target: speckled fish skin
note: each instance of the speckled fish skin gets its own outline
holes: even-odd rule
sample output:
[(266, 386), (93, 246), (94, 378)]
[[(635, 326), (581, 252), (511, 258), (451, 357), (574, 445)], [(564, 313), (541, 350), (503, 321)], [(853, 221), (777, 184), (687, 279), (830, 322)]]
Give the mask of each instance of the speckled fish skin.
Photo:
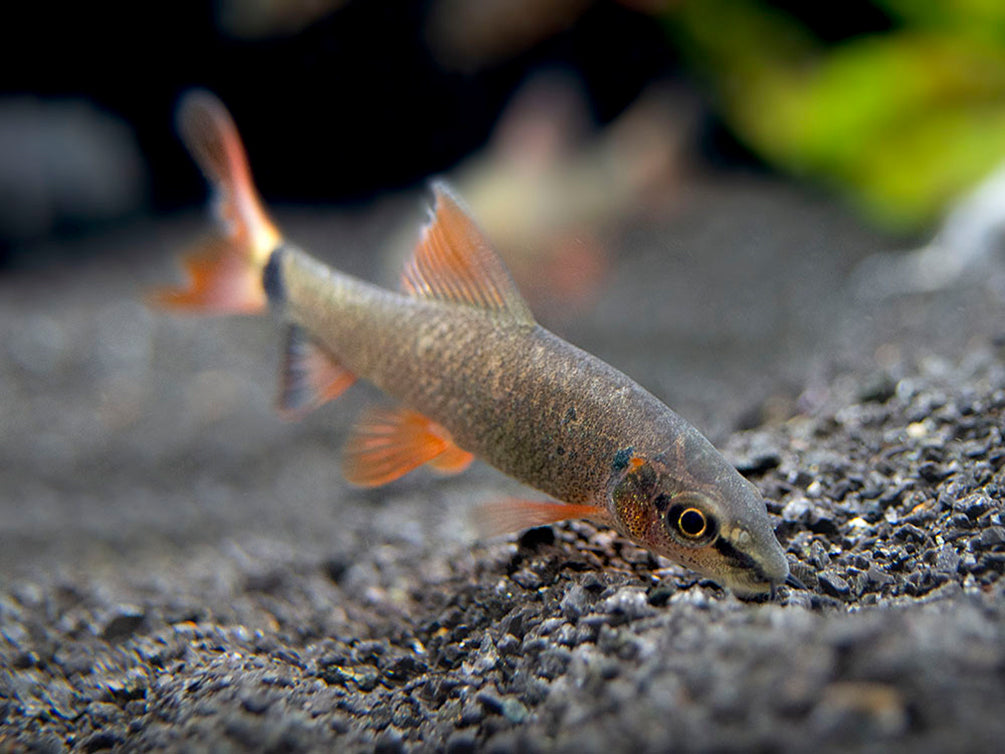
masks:
[(179, 106), (179, 129), (214, 189), (221, 228), (183, 257), (188, 284), (153, 291), (150, 302), (162, 308), (199, 313), (255, 313), (271, 308), (288, 329), (278, 408), (294, 418), (338, 396), (358, 378), (370, 380), (404, 407), (375, 413), (357, 423), (342, 460), (348, 480), (370, 487), (386, 483), (425, 463), (444, 473), (459, 473), (474, 456), (562, 502), (509, 501), (496, 507), (483, 530), (500, 533), (572, 518), (590, 518), (610, 525), (639, 544), (710, 577), (744, 597), (767, 593), (788, 578), (788, 567), (759, 494), (696, 429), (626, 375), (538, 326), (497, 254), (450, 189), (437, 183), (432, 217), (404, 271), (401, 293), (391, 292), (333, 270), (285, 241), (266, 214), (255, 191), (240, 138), (226, 108), (209, 92), (193, 92)]
[[(743, 596), (766, 592), (788, 576), (788, 565), (772, 531), (761, 496), (694, 427), (623, 373), (532, 322), (470, 306), (390, 292), (329, 269), (296, 248), (284, 246), (272, 258), (282, 278), (273, 300), (283, 315), (312, 333), (343, 366), (448, 429), (457, 445), (518, 480), (564, 502), (599, 506), (619, 532), (651, 549), (707, 575)], [(716, 521), (716, 541), (694, 545), (669, 531), (660, 496), (674, 500), (686, 496)], [(654, 477), (651, 488), (635, 495), (635, 487), (648, 475)]]

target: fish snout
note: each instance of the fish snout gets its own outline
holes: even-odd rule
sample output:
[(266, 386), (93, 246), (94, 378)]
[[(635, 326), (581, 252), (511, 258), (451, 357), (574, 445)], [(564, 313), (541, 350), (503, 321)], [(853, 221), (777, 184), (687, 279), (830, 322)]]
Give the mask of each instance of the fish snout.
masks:
[(771, 546), (766, 550), (767, 555), (759, 559), (757, 570), (759, 575), (769, 584), (769, 591), (772, 598), (774, 598), (777, 586), (790, 583), (793, 578), (790, 573), (789, 565), (784, 553), (776, 539), (772, 538)]
[(734, 560), (731, 572), (724, 580), (726, 585), (733, 593), (742, 598), (755, 598), (767, 595), (774, 596), (777, 587), (788, 582), (791, 577), (788, 562), (777, 540), (772, 537), (770, 541), (764, 542), (762, 547), (749, 548), (740, 558)]
[(775, 547), (771, 548), (769, 557), (763, 560), (760, 565), (760, 571), (764, 578), (775, 585), (785, 583), (790, 577), (790, 571), (788, 562), (780, 546), (776, 542)]

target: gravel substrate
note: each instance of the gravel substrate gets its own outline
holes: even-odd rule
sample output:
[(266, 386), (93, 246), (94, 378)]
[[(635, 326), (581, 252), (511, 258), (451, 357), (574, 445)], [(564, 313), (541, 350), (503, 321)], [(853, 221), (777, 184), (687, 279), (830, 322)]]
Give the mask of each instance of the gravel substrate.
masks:
[[(2, 365), (4, 435), (0, 540), (0, 751), (433, 751), (460, 752), (865, 751), (998, 751), (1005, 736), (1005, 405), (1004, 302), (978, 289), (852, 306), (836, 288), (801, 331), (789, 329), (758, 381), (740, 378), (751, 362), (739, 347), (711, 380), (701, 360), (670, 403), (714, 428), (744, 424), (753, 428), (716, 436), (728, 457), (762, 489), (802, 590), (783, 588), (775, 602), (746, 602), (586, 522), (570, 523), (474, 545), (464, 512), (514, 488), (484, 466), (450, 480), (422, 473), (379, 491), (354, 492), (340, 481), (334, 451), (354, 413), (374, 395), (361, 390), (298, 425), (281, 425), (269, 414), (274, 342), (262, 321), (184, 322), (151, 315), (133, 303), (137, 284), (162, 278), (167, 265), (154, 259), (83, 264), (65, 273), (24, 274), (0, 282), (7, 357)], [(837, 211), (780, 189), (718, 187), (716, 211), (732, 210), (738, 239), (764, 222), (765, 203), (808, 226), (850, 224)], [(652, 386), (665, 379), (649, 346), (674, 327), (670, 321), (633, 345), (611, 341), (606, 355)], [(596, 316), (578, 327), (602, 345), (620, 292), (631, 290), (645, 245)], [(869, 238), (853, 228), (808, 253), (842, 258), (843, 238)], [(794, 267), (777, 255), (760, 258), (784, 283)], [(159, 231), (169, 248), (195, 226)], [(789, 249), (791, 224), (767, 248)], [(649, 251), (662, 249), (665, 229), (652, 229)], [(832, 284), (802, 279), (808, 297)], [(124, 251), (138, 242), (130, 236), (106, 241)], [(731, 400), (721, 400), (719, 379), (729, 383)]]

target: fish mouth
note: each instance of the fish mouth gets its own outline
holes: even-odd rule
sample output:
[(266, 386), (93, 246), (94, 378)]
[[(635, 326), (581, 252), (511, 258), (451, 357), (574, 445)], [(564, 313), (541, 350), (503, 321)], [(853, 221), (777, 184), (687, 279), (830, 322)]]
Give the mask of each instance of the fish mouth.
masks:
[(740, 599), (756, 599), (766, 597), (775, 598), (777, 582), (760, 578), (759, 575), (748, 572), (740, 572), (742, 573), (723, 580), (730, 591)]
[(798, 579), (790, 574), (779, 580), (766, 578), (761, 571), (744, 570), (739, 572), (741, 578), (732, 580), (726, 579), (726, 585), (734, 594), (743, 599), (755, 599), (767, 595), (772, 602), (777, 596), (777, 588), (783, 585), (794, 589), (807, 590), (806, 586)]
[(721, 537), (712, 545), (729, 565), (723, 579), (724, 585), (740, 598), (755, 598), (767, 595), (774, 600), (777, 587), (782, 584), (793, 586), (802, 584), (789, 573), (788, 564), (780, 552), (774, 563), (766, 565), (751, 555), (738, 549), (725, 538)]

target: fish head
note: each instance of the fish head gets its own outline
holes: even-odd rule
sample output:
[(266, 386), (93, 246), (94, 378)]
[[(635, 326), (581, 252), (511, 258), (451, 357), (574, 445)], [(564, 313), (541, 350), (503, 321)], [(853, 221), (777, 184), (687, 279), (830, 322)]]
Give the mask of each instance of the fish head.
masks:
[(789, 574), (788, 563), (771, 527), (764, 502), (756, 488), (714, 451), (714, 469), (703, 468), (699, 474), (682, 472), (680, 465), (662, 456), (651, 459), (635, 455), (612, 479), (608, 503), (616, 525), (624, 534), (647, 548), (713, 580), (744, 598), (773, 593), (775, 586), (785, 582)]

